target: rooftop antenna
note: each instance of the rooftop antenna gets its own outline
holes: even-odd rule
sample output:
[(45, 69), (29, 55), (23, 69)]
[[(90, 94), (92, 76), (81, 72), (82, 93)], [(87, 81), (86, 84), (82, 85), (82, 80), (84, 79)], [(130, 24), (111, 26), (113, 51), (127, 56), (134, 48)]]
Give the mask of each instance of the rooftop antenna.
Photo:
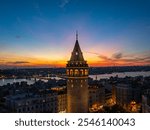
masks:
[(78, 31), (76, 29), (76, 40), (78, 40)]

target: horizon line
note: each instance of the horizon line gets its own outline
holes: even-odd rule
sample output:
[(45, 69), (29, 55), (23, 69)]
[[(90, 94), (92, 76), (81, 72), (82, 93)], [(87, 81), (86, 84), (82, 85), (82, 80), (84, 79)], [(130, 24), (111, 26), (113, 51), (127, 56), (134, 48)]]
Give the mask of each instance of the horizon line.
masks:
[[(0, 69), (0, 70), (9, 69), (53, 69), (51, 68), (55, 69), (60, 68), (64, 68), (64, 69), (67, 67), (9, 67), (3, 68), (5, 67), (1, 68)], [(89, 66), (89, 68), (108, 68), (111, 67), (109, 68), (123, 67), (150, 67), (150, 65), (133, 65), (131, 66)]]

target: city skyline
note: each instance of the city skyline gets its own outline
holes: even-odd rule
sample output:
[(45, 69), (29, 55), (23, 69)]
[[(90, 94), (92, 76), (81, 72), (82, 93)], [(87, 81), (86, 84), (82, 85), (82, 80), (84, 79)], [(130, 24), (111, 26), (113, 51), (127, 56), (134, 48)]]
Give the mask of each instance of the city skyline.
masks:
[(0, 2), (0, 15), (1, 19), (0, 24), (0, 68), (21, 67), (65, 67), (66, 63), (70, 59), (70, 54), (75, 43), (75, 36), (76, 30), (78, 30), (79, 36), (79, 42), (85, 58), (88, 62), (89, 66), (121, 66), (144, 65), (150, 65), (150, 36), (149, 38), (150, 30), (150, 0), (136, 0), (138, 1), (130, 0), (123, 1), (117, 0), (112, 1), (108, 0), (104, 1), (100, 0), (89, 0), (85, 1), (75, 0), (29, 0), (25, 1), (13, 0), (4, 0)]

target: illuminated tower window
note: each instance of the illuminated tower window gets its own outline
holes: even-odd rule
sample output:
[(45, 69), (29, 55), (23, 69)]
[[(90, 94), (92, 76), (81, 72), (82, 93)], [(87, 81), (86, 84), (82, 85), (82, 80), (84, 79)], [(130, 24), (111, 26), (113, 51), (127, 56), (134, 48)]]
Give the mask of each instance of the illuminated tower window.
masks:
[(78, 75), (79, 73), (78, 69), (75, 69), (75, 75)]
[(67, 68), (67, 75), (69, 75), (69, 70)]
[(71, 68), (70, 73), (70, 75), (73, 75), (73, 70)]
[(88, 71), (89, 70), (85, 69), (85, 75), (88, 75)]
[(84, 72), (82, 68), (80, 71), (81, 76), (85, 75), (84, 74)]

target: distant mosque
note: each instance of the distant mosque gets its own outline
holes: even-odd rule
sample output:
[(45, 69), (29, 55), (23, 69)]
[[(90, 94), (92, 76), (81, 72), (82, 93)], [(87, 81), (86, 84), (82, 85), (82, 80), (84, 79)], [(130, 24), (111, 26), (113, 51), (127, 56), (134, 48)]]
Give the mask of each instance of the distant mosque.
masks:
[(89, 68), (87, 63), (88, 62), (84, 60), (83, 54), (79, 45), (78, 38), (78, 33), (76, 33), (76, 40), (74, 48), (72, 52), (71, 57), (66, 66), (66, 71), (68, 79), (67, 82), (67, 112), (70, 113), (84, 113), (88, 112), (88, 82)]

